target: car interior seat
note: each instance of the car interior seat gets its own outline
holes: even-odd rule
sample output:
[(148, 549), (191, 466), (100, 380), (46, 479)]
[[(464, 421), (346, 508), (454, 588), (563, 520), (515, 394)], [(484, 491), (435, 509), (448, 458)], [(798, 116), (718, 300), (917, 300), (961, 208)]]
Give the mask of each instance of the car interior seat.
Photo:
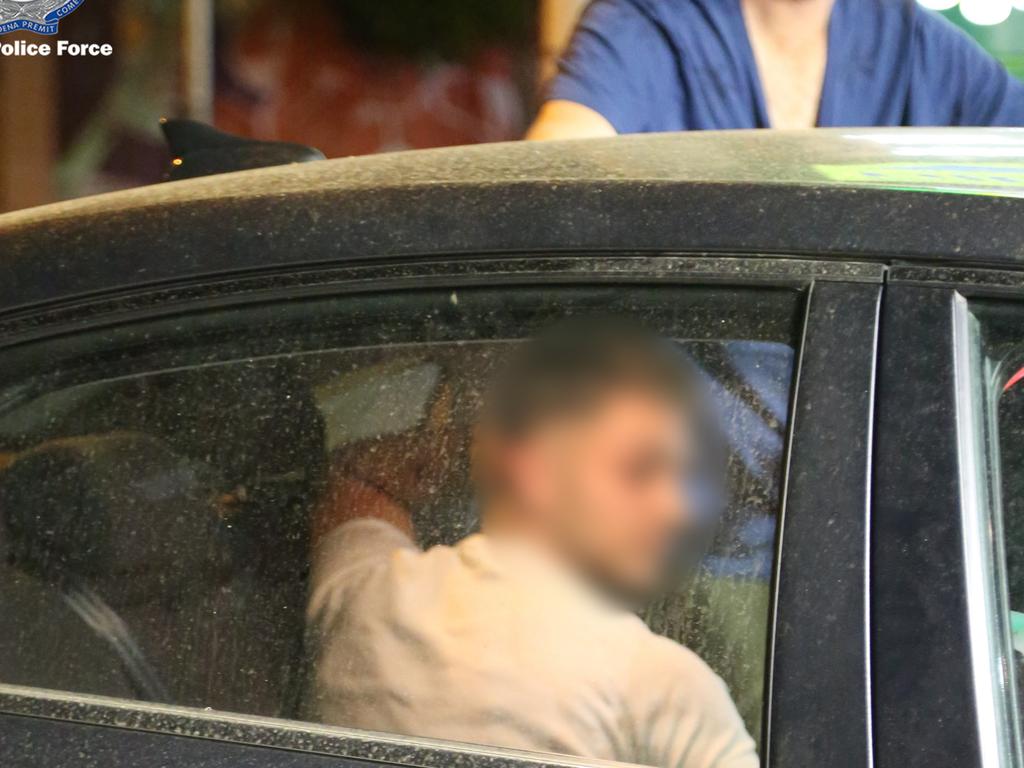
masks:
[[(50, 675), (53, 687), (99, 693), (132, 694), (135, 698), (170, 702), (171, 695), (148, 657), (146, 646), (122, 617), (125, 608), (142, 601), (165, 601), (189, 581), (208, 577), (212, 561), (199, 543), (214, 541), (217, 524), (203, 471), (175, 455), (155, 438), (129, 432), (50, 441), (20, 454), (0, 477), (0, 500), (8, 571), (3, 604), (22, 614), (24, 622), (8, 622), (2, 642), (9, 645), (6, 662), (17, 669), (4, 679), (29, 676), (38, 686), (41, 669)], [(88, 653), (87, 663), (66, 663), (67, 649), (54, 646), (78, 645)], [(191, 536), (193, 546), (177, 552), (165, 543)], [(48, 634), (46, 641), (33, 643), (24, 631)], [(48, 664), (31, 657), (42, 653), (51, 655)]]
[[(32, 579), (68, 585), (70, 575), (84, 580), (87, 590), (75, 604), (96, 622), (111, 618), (96, 597), (127, 627), (174, 704), (286, 717), (295, 713), (306, 654), (302, 645), (308, 564), (308, 507), (317, 490), (324, 461), (323, 425), (307, 385), (289, 364), (271, 360), (147, 375), (92, 385), (86, 401), (16, 439), (37, 447), (22, 451), (7, 477), (6, 488), (19, 494), (6, 502), (8, 517), (50, 516), (58, 525), (14, 532), (20, 573), (31, 562)], [(123, 694), (126, 688), (86, 684), (61, 686), (86, 692)], [(174, 516), (169, 509), (171, 502), (192, 511)], [(27, 474), (46, 477), (46, 482), (17, 480)], [(132, 472), (149, 455), (149, 470)], [(26, 616), (31, 614), (31, 600), (24, 599)], [(107, 467), (97, 480), (97, 462)], [(82, 483), (94, 490), (81, 497)], [(57, 601), (72, 608), (58, 590)]]

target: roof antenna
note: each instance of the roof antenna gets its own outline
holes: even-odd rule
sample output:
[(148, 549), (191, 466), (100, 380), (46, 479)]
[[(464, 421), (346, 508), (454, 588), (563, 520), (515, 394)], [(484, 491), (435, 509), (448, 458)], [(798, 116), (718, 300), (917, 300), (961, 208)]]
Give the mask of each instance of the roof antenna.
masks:
[(160, 124), (173, 158), (166, 178), (172, 181), (251, 169), (322, 160), (326, 158), (319, 150), (296, 143), (251, 140), (223, 132), (203, 123), (191, 120), (161, 118)]

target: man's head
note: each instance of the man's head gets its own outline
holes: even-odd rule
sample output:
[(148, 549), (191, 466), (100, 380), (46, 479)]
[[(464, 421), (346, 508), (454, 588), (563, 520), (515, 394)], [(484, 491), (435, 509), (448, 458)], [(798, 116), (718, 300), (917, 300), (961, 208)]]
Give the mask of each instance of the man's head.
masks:
[(622, 320), (572, 320), (547, 331), (518, 350), (494, 385), (480, 419), (474, 453), (475, 474), (483, 502), (485, 527), (514, 529), (533, 536), (613, 591), (634, 598), (656, 588), (678, 537), (689, 522), (688, 476), (692, 462), (697, 385), (689, 367), (672, 343)]

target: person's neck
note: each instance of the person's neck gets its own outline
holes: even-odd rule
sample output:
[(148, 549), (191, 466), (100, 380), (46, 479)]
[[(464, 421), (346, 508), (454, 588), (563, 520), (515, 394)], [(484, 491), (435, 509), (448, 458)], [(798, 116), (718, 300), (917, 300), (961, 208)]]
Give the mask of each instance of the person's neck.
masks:
[(828, 27), (834, 0), (740, 0), (750, 43), (756, 61), (770, 126), (778, 128), (809, 128), (816, 124), (824, 82), (828, 51)]
[(524, 515), (518, 514), (514, 510), (499, 502), (493, 502), (483, 509), (481, 515), (481, 532), (488, 536), (501, 539), (518, 540), (534, 543), (544, 541), (544, 539), (526, 523)]
[(766, 38), (774, 45), (780, 48), (800, 49), (810, 40), (820, 40), (827, 32), (829, 20), (836, 0), (741, 0), (745, 17), (749, 23), (756, 28), (758, 34)]
[(578, 585), (610, 606), (620, 609), (633, 610), (647, 599), (634, 594), (628, 594), (594, 572), (589, 571), (564, 550), (560, 549), (551, 537), (530, 525), (524, 515), (517, 514), (515, 510), (492, 504), (481, 513), (481, 534), (498, 543), (507, 551), (529, 554), (531, 563), (545, 563), (567, 577), (566, 582)]
[(496, 502), (488, 505), (481, 511), (481, 533), (487, 537), (510, 547), (514, 550), (530, 551), (553, 563), (558, 563), (561, 567), (576, 571), (578, 567), (568, 552), (559, 546), (557, 540), (543, 526), (531, 521), (531, 517), (515, 507)]

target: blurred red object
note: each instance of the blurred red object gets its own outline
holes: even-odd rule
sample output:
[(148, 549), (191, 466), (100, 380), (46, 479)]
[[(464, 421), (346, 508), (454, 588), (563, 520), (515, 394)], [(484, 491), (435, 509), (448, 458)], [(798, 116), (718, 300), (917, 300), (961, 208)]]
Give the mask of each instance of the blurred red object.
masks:
[(254, 138), (288, 140), (317, 147), (330, 157), (408, 149), (519, 139), (526, 125), (526, 96), (516, 78), (516, 60), (512, 52), (493, 47), (466, 62), (427, 62), (374, 54), (347, 44), (329, 13), (313, 17), (266, 12), (256, 14), (223, 43), (215, 121), (220, 129)]
[(1007, 392), (1017, 384), (1024, 378), (1024, 367), (1015, 373), (1008, 381), (1004, 387), (1003, 392)]

